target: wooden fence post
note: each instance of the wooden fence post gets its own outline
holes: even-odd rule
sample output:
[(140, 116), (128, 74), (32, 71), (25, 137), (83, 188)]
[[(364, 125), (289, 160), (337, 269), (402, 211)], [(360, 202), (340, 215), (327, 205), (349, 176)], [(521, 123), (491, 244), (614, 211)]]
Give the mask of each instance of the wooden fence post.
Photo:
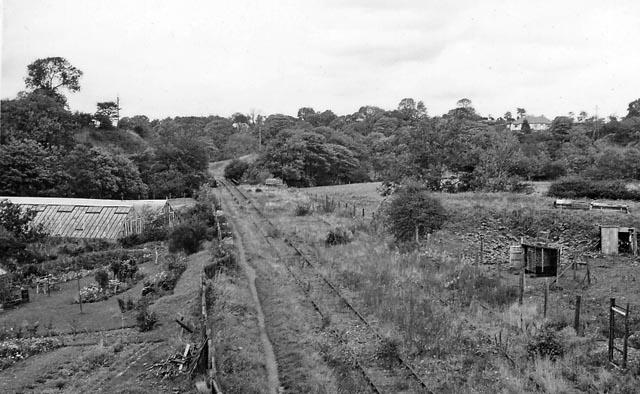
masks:
[(524, 287), (524, 270), (521, 270), (519, 284), (519, 305), (523, 305)]
[(548, 279), (546, 277), (545, 279), (545, 283), (544, 298), (544, 302), (543, 317), (546, 318), (547, 316), (548, 305), (549, 287)]
[(574, 320), (574, 328), (576, 332), (577, 335), (580, 335), (580, 319), (581, 299), (581, 295), (576, 295), (575, 313)]
[(362, 208), (362, 216), (364, 219), (365, 215), (365, 210), (366, 209)]
[(615, 298), (610, 298), (609, 315), (609, 339), (608, 356), (610, 363), (613, 359), (615, 329), (613, 308), (615, 307)]

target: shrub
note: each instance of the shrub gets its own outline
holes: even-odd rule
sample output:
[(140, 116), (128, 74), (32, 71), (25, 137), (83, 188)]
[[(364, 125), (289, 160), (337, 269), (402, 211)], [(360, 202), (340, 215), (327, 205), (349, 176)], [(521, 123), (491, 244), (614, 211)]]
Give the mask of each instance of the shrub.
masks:
[(234, 159), (225, 167), (224, 172), (224, 177), (228, 179), (239, 181), (242, 177), (249, 167), (249, 164), (246, 162), (238, 159)]
[(552, 327), (544, 326), (532, 339), (527, 345), (527, 353), (529, 358), (533, 359), (537, 357), (545, 357), (553, 361), (564, 356), (564, 347), (556, 331)]
[(133, 263), (137, 263), (138, 261), (142, 261), (144, 253), (141, 251), (130, 251), (117, 249), (119, 250), (110, 250), (98, 252), (88, 253), (76, 257), (71, 260), (67, 260), (68, 263), (66, 267), (60, 267), (63, 268), (75, 267), (76, 265), (80, 268), (89, 270), (92, 269), (105, 266), (110, 266), (112, 262), (117, 261), (129, 260)]
[(101, 269), (96, 272), (94, 277), (101, 289), (106, 289), (109, 283), (109, 276), (107, 272)]
[(159, 217), (146, 223), (141, 233), (134, 234), (121, 238), (119, 241), (122, 246), (126, 248), (154, 241), (162, 241), (168, 239), (169, 228), (163, 217)]
[(345, 229), (341, 228), (335, 228), (329, 232), (326, 239), (325, 244), (331, 246), (350, 243), (352, 239), (352, 234)]
[(187, 222), (179, 225), (174, 228), (169, 237), (169, 251), (172, 253), (183, 251), (188, 254), (196, 253), (199, 250), (202, 243), (207, 237), (207, 226), (201, 222)]
[(628, 190), (625, 183), (621, 181), (598, 181), (580, 178), (565, 178), (552, 184), (549, 189), (548, 195), (553, 197), (566, 198), (608, 199), (615, 200), (619, 199), (632, 200), (640, 200), (640, 193), (632, 190)]
[(140, 304), (140, 309), (136, 318), (139, 331), (143, 332), (150, 331), (154, 328), (157, 322), (157, 317), (154, 312), (149, 312), (146, 305)]
[(419, 237), (424, 237), (424, 236), (440, 229), (444, 223), (447, 217), (446, 212), (439, 200), (435, 199), (424, 189), (415, 185), (402, 186), (402, 188), (386, 209), (386, 214), (390, 232), (394, 235), (396, 241), (403, 242), (411, 241), (415, 238), (417, 229)]
[(295, 215), (298, 216), (305, 216), (310, 214), (311, 212), (311, 205), (307, 203), (300, 203), (296, 205), (295, 210)]
[(267, 170), (263, 169), (260, 165), (254, 163), (250, 165), (249, 164), (247, 170), (243, 174), (241, 179), (243, 183), (252, 184), (264, 184), (266, 179), (273, 178), (273, 174)]
[(498, 278), (487, 274), (476, 267), (468, 266), (464, 266), (454, 272), (451, 279), (445, 285), (446, 288), (457, 290), (457, 295), (462, 303), (466, 305), (470, 304), (474, 298), (479, 299), (491, 305), (500, 306), (509, 304), (517, 299), (518, 292), (516, 287), (506, 285)]

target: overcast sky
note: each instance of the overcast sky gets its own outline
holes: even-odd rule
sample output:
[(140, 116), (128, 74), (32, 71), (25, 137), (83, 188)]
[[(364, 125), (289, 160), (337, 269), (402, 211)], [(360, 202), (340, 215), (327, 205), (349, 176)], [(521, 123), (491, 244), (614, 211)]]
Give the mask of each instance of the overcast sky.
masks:
[(234, 112), (284, 113), (295, 116), (298, 108), (330, 109), (339, 115), (356, 112), (363, 105), (373, 105), (392, 110), (405, 96), (424, 101), (430, 115), (440, 115), (454, 107), (458, 98), (470, 98), (480, 114), (498, 116), (523, 106), (529, 114), (552, 117), (582, 110), (604, 116), (611, 114), (626, 115), (627, 103), (640, 97), (640, 50), (640, 0), (521, 1), (327, 0), (232, 0), (226, 1), (198, 0), (3, 0), (1, 98), (12, 98), (24, 88), (27, 65), (39, 57), (62, 56), (84, 72), (80, 92), (68, 94), (70, 109), (94, 113), (96, 102), (113, 100), (120, 95), (123, 117), (142, 113), (152, 118), (188, 115), (230, 115)]

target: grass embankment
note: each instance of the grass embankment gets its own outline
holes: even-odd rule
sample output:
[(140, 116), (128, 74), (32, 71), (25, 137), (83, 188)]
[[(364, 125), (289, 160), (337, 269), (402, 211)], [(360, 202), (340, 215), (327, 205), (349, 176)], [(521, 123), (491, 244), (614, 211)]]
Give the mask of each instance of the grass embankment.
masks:
[[(551, 238), (564, 237), (563, 242), (581, 241), (585, 236), (597, 238), (597, 224), (640, 225), (636, 216), (609, 212), (558, 211), (551, 208), (553, 199), (526, 195), (470, 193), (439, 196), (450, 215), (448, 224), (417, 251), (401, 251), (393, 247), (389, 238), (368, 228), (368, 221), (347, 219), (344, 214), (321, 214), (323, 220), (331, 224), (318, 224), (317, 212), (309, 216), (295, 216), (295, 206), (309, 198), (299, 194), (288, 198), (283, 191), (259, 194), (266, 212), (290, 236), (314, 245), (314, 251), (321, 261), (323, 273), (340, 284), (353, 300), (391, 341), (388, 351), (396, 349), (409, 357), (436, 392), (499, 392), (503, 393), (546, 392), (563, 393), (586, 392), (633, 393), (638, 383), (638, 362), (633, 362), (630, 374), (622, 375), (609, 369), (603, 335), (602, 319), (591, 322), (585, 336), (578, 336), (571, 326), (571, 314), (553, 303), (563, 295), (563, 289), (553, 290), (548, 317), (543, 319), (540, 294), (534, 295), (530, 282), (524, 305), (518, 305), (513, 276), (497, 270), (497, 265), (475, 266), (473, 260), (459, 258), (469, 249), (465, 235), (484, 233), (499, 233), (535, 236), (539, 230), (551, 231)], [(341, 225), (354, 233), (353, 243), (326, 248), (323, 241), (332, 226)], [(340, 198), (357, 191), (346, 191), (344, 187), (337, 187)], [(607, 296), (597, 293), (593, 298), (599, 301)], [(373, 201), (373, 196), (364, 196), (360, 201)], [(594, 293), (607, 291), (592, 286)], [(638, 205), (630, 203), (632, 211)], [(601, 274), (594, 269), (594, 277)]]
[(214, 339), (217, 375), (220, 388), (226, 393), (268, 393), (267, 377), (264, 354), (260, 339), (260, 332), (257, 313), (247, 281), (237, 262), (237, 251), (228, 247), (224, 247), (224, 253), (219, 252), (223, 250), (214, 242), (211, 251), (212, 256), (218, 256), (207, 269), (212, 278), (207, 289), (207, 300), (209, 311), (209, 323), (212, 331), (215, 335)]

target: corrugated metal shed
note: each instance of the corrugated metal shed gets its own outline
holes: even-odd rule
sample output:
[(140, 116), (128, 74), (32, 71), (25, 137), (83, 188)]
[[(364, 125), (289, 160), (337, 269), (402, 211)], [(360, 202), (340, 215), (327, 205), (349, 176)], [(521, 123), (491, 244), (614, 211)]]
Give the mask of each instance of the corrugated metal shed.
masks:
[(144, 213), (166, 214), (171, 223), (173, 216), (173, 210), (166, 200), (117, 200), (77, 199), (34, 197), (0, 197), (0, 201), (6, 199), (24, 209), (31, 209), (37, 211), (32, 223), (37, 225), (41, 224), (52, 237), (62, 237), (92, 239), (117, 239), (135, 233), (142, 232)]

